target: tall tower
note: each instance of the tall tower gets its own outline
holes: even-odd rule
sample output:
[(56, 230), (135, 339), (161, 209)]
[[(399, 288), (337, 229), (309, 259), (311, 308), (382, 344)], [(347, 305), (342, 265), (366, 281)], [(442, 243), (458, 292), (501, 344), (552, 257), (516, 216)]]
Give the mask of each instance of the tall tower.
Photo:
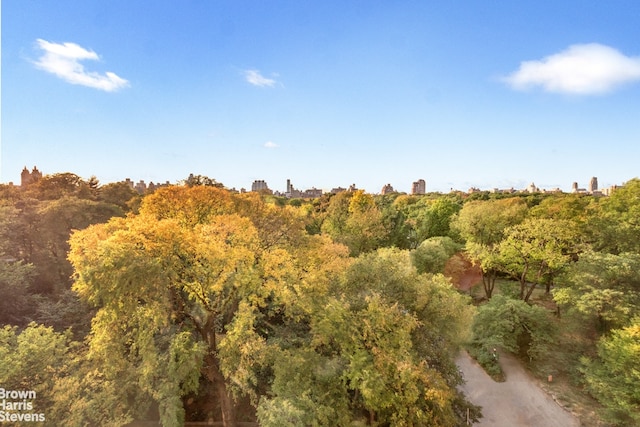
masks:
[(35, 165), (31, 173), (31, 178), (33, 182), (34, 182), (42, 178), (42, 173), (38, 170), (36, 166)]
[(25, 166), (22, 171), (21, 174), (21, 186), (23, 187), (27, 186), (30, 182), (30, 177), (31, 179), (30, 173), (26, 166)]
[(592, 177), (589, 184), (589, 188), (588, 189), (590, 193), (596, 192), (598, 189), (598, 184), (597, 177)]
[(419, 181), (413, 182), (412, 187), (412, 191), (410, 192), (414, 195), (426, 194), (426, 182), (422, 179), (417, 180)]
[(42, 178), (42, 173), (34, 166), (32, 172), (29, 172), (25, 165), (21, 173), (21, 186), (24, 187), (29, 185), (37, 181)]

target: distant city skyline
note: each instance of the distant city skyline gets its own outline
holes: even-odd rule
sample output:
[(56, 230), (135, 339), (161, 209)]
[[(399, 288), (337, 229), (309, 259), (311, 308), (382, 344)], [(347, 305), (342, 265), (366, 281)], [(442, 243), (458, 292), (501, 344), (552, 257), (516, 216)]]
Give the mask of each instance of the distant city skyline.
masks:
[[(351, 183), (346, 187), (340, 186), (329, 188), (314, 186), (302, 188), (297, 186), (289, 177), (284, 184), (284, 190), (276, 184), (270, 184), (265, 180), (254, 180), (250, 185), (238, 187), (227, 185), (213, 177), (207, 176), (230, 190), (241, 191), (257, 191), (268, 190), (275, 194), (290, 197), (316, 197), (320, 194), (342, 191), (362, 189), (371, 194), (402, 193), (419, 195), (429, 193), (447, 193), (452, 191), (468, 193), (480, 191), (496, 191), (503, 192), (508, 191), (523, 192), (551, 192), (560, 191), (570, 193), (587, 193), (602, 192), (607, 193), (610, 189), (624, 185), (624, 182), (608, 185), (604, 187), (598, 185), (598, 177), (591, 177), (586, 187), (580, 187), (579, 181), (575, 181), (570, 185), (570, 190), (566, 191), (559, 187), (547, 188), (537, 186), (533, 181), (523, 188), (509, 187), (499, 188), (501, 187), (481, 188), (473, 186), (465, 189), (452, 188), (447, 191), (430, 190), (427, 185), (427, 181), (421, 178), (413, 182), (408, 191), (396, 187), (390, 183), (385, 184), (379, 191), (371, 191), (361, 188), (355, 183)], [(103, 182), (99, 181), (101, 185), (117, 182), (125, 182), (140, 192), (144, 192), (149, 185), (153, 189), (163, 186), (175, 185), (188, 178), (172, 182), (168, 180), (160, 181), (146, 181), (142, 179), (138, 180), (128, 177), (122, 180)], [(44, 172), (35, 166), (31, 169), (25, 166), (21, 172), (21, 179), (17, 182), (9, 182), (14, 185), (23, 185), (34, 181), (44, 176), (73, 171), (59, 172)], [(91, 177), (80, 177), (88, 180)]]
[(416, 179), (425, 179), (427, 191), (508, 188), (524, 189), (533, 181), (537, 187), (571, 192), (573, 182), (586, 189), (592, 176), (598, 176), (601, 189), (638, 177), (640, 152), (640, 1), (624, 0), (606, 2), (562, 1), (477, 2), (435, 0), (426, 2), (295, 2), (275, 0), (248, 3), (229, 0), (210, 2), (132, 2), (123, 0), (68, 2), (35, 0), (2, 2), (2, 84), (0, 182), (19, 181), (21, 168), (36, 165), (45, 173), (72, 172), (86, 179), (94, 174), (101, 182), (117, 182), (128, 178), (150, 182), (178, 182), (192, 173), (209, 176), (229, 187), (248, 188), (254, 180), (262, 180), (281, 189), (288, 178), (300, 189), (345, 187), (352, 184), (376, 194), (389, 182), (395, 190), (410, 193)]

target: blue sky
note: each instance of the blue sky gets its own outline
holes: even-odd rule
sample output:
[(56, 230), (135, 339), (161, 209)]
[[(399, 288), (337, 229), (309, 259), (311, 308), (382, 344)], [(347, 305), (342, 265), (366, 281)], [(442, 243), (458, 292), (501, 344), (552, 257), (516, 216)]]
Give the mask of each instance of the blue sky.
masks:
[(249, 188), (254, 179), (266, 180), (271, 189), (284, 191), (287, 177), (299, 189), (357, 186), (375, 194), (387, 183), (408, 193), (414, 180), (426, 179), (428, 191), (525, 187), (529, 184), (568, 191), (575, 180), (584, 188), (592, 176), (597, 176), (601, 187), (618, 184), (640, 175), (640, 4), (637, 0), (587, 1), (332, 1), (292, 1), (192, 0), (177, 1), (7, 0), (2, 2), (2, 132), (0, 182), (19, 181), (21, 168), (37, 166), (43, 173), (73, 172), (86, 179), (95, 174), (102, 183), (131, 179), (174, 183), (192, 173), (210, 176), (230, 187)]

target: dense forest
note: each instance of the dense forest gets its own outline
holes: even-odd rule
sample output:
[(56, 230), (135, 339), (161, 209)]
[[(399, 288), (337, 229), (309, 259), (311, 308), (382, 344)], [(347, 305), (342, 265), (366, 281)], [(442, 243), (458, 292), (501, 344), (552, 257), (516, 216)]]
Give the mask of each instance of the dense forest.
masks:
[[(1, 415), (16, 425), (29, 425), (34, 418), (53, 426), (119, 426), (153, 420), (169, 427), (197, 421), (217, 421), (228, 427), (250, 422), (262, 426), (463, 426), (468, 413), (475, 420), (482, 414), (457, 388), (463, 380), (453, 360), (463, 346), (495, 377), (501, 374), (491, 350), (497, 347), (516, 354), (535, 372), (565, 377), (574, 389), (593, 401), (603, 425), (640, 425), (640, 230), (640, 180), (633, 179), (607, 197), (565, 193), (380, 195), (350, 190), (313, 199), (286, 199), (265, 194), (229, 192), (214, 180), (199, 176), (140, 196), (125, 183), (100, 184), (95, 178), (84, 180), (70, 172), (44, 176), (26, 187), (0, 185), (0, 389), (10, 396)], [(481, 273), (481, 284), (470, 290), (457, 290), (454, 279), (472, 265)], [(33, 392), (28, 399), (12, 399), (20, 392)]]

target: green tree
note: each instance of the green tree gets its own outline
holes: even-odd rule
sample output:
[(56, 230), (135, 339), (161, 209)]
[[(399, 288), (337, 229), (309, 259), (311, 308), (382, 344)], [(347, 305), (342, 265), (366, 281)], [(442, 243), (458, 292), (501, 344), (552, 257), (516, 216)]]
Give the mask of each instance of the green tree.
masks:
[(450, 224), (453, 217), (461, 210), (462, 206), (460, 200), (449, 197), (439, 197), (428, 204), (428, 209), (423, 217), (418, 222), (418, 234), (419, 238), (426, 238), (440, 236), (448, 236), (450, 233)]
[(500, 264), (498, 256), (498, 246), (504, 237), (505, 228), (518, 224), (524, 220), (528, 208), (525, 202), (519, 198), (509, 198), (485, 201), (475, 201), (467, 202), (453, 220), (452, 226), (466, 242), (466, 249), (470, 258), (475, 264), (480, 266), (482, 273), (483, 288), (488, 299), (492, 297), (496, 279), (500, 271)]
[(40, 294), (54, 294), (70, 287), (71, 268), (66, 258), (68, 247), (68, 240), (72, 230), (84, 228), (93, 223), (104, 222), (114, 216), (120, 216), (124, 214), (118, 207), (111, 204), (70, 196), (63, 196), (57, 199), (42, 201), (27, 197), (20, 198), (9, 205), (0, 208), (5, 214), (0, 221), (0, 240), (8, 257), (34, 265), (35, 275), (31, 291)]
[(465, 241), (471, 241), (483, 245), (491, 245), (499, 243), (504, 238), (504, 230), (508, 227), (521, 223), (525, 218), (528, 208), (524, 200), (514, 197), (510, 198), (485, 201), (473, 201), (465, 203), (463, 207), (457, 216), (454, 221), (454, 227)]
[(640, 179), (634, 178), (626, 183), (621, 187), (614, 190), (612, 194), (599, 202), (596, 214), (592, 220), (590, 229), (594, 235), (595, 246), (598, 251), (609, 252), (615, 254), (630, 252), (640, 253)]
[(22, 322), (16, 322), (12, 324), (23, 325), (26, 320), (32, 320), (39, 324), (52, 327), (58, 332), (67, 331), (71, 333), (74, 340), (81, 341), (89, 334), (91, 326), (91, 321), (95, 313), (91, 306), (79, 298), (77, 294), (70, 289), (65, 289), (53, 295), (34, 294), (30, 295), (30, 305)]
[(72, 268), (67, 259), (68, 240), (72, 230), (86, 228), (89, 224), (105, 221), (115, 215), (122, 215), (122, 211), (112, 204), (67, 195), (55, 200), (35, 200), (20, 192), (21, 197), (5, 200), (0, 207), (0, 269), (0, 286), (7, 297), (0, 316), (4, 322), (23, 327), (32, 321), (52, 326), (58, 331), (63, 331), (72, 326), (77, 339), (86, 333), (92, 312), (70, 292)]
[(531, 208), (529, 213), (531, 217), (542, 218), (559, 219), (571, 221), (577, 224), (585, 224), (590, 213), (591, 205), (594, 199), (590, 196), (579, 194), (572, 194), (560, 193), (554, 194), (544, 199), (537, 205)]
[(71, 266), (67, 260), (67, 254), (69, 250), (68, 240), (73, 230), (83, 229), (92, 224), (104, 222), (115, 216), (123, 216), (122, 210), (111, 204), (73, 197), (62, 197), (56, 200), (41, 202), (38, 211), (37, 245), (37, 257), (31, 260), (38, 268), (38, 279), (43, 290), (58, 292), (70, 288), (70, 280), (72, 273)]
[[(242, 416), (253, 418), (252, 411), (240, 411), (250, 402), (261, 425), (350, 425), (355, 420), (367, 419), (397, 425), (454, 425), (468, 404), (455, 388), (461, 381), (452, 357), (466, 333), (473, 312), (467, 298), (457, 293), (443, 276), (419, 275), (411, 264), (408, 251), (380, 250), (355, 259), (347, 258), (347, 248), (322, 235), (307, 235), (302, 214), (291, 206), (279, 207), (256, 195), (232, 195), (214, 187), (197, 186), (161, 189), (144, 199), (140, 213), (93, 226), (72, 235), (70, 258), (76, 271), (74, 289), (98, 309), (92, 324), (88, 367), (100, 367), (103, 384), (122, 385), (118, 402), (134, 402), (128, 407), (118, 406), (117, 416), (135, 418), (156, 404), (163, 425), (177, 425), (186, 419), (218, 417), (231, 426)], [(349, 199), (351, 210), (369, 209), (370, 199)]]
[(28, 316), (33, 303), (33, 299), (31, 295), (30, 288), (35, 274), (33, 265), (27, 264), (22, 262), (4, 259), (3, 253), (0, 253), (0, 295), (3, 295), (0, 299), (0, 324), (25, 325), (25, 320)]
[(429, 323), (431, 328), (439, 331), (445, 342), (451, 344), (448, 350), (456, 351), (458, 346), (468, 338), (468, 327), (474, 310), (469, 304), (468, 297), (457, 292), (446, 278), (440, 274), (419, 274), (411, 262), (410, 252), (392, 248), (382, 248), (370, 254), (362, 254), (346, 272), (346, 282), (343, 286), (347, 289), (347, 296), (356, 301), (371, 293), (377, 293), (384, 297), (390, 304), (399, 304), (409, 312), (415, 313), (420, 322)]
[(98, 195), (98, 200), (107, 203), (117, 206), (124, 212), (130, 211), (134, 204), (134, 201), (140, 197), (138, 193), (126, 182), (119, 182), (115, 183), (110, 183), (100, 187)]
[(452, 256), (460, 250), (461, 246), (455, 242), (449, 237), (432, 237), (422, 242), (416, 249), (411, 252), (411, 256), (412, 262), (419, 273), (443, 273), (447, 262)]
[(617, 329), (626, 325), (629, 319), (640, 314), (640, 254), (628, 253), (617, 255), (595, 252), (584, 252), (576, 263), (571, 264), (559, 281), (559, 287), (553, 291), (554, 299), (561, 307), (578, 313), (584, 318), (595, 322), (600, 332), (605, 333), (612, 329)]
[(325, 357), (336, 357), (314, 349), (311, 331), (313, 322), (326, 316), (325, 303), (339, 272), (345, 269), (348, 261), (346, 248), (320, 236), (310, 236), (307, 242), (297, 245), (295, 251), (287, 252), (279, 251), (270, 259), (262, 287), (267, 297), (256, 299), (258, 303), (243, 303), (240, 307), (244, 315), (236, 317), (227, 329), (226, 339), (221, 344), (221, 353), (225, 375), (234, 379), (234, 390), (248, 393), (257, 409), (258, 419), (262, 425), (315, 424), (307, 420), (319, 420), (315, 423), (337, 423), (351, 414), (346, 410), (348, 403), (348, 394), (338, 392), (343, 389), (340, 381), (334, 381), (324, 363), (329, 363)]
[[(129, 410), (136, 398), (135, 394), (127, 395), (124, 391), (132, 388), (125, 380), (107, 382), (102, 374), (100, 366), (92, 365), (86, 355), (86, 347), (72, 340), (69, 332), (55, 332), (53, 328), (31, 323), (21, 331), (16, 327), (6, 326), (0, 329), (0, 383), (6, 390), (27, 390), (36, 392), (36, 399), (32, 400), (34, 414), (43, 414), (45, 426), (56, 426), (63, 425), (73, 427), (90, 425), (113, 426), (122, 426), (132, 421)], [(34, 425), (32, 421), (10, 425)]]
[(400, 196), (397, 201), (396, 206), (402, 212), (405, 219), (404, 229), (408, 243), (408, 248), (414, 249), (423, 241), (431, 237), (446, 236), (450, 236), (451, 232), (450, 227), (451, 222), (457, 213), (461, 210), (462, 204), (459, 198), (450, 196), (442, 196), (434, 198), (427, 196)]
[[(458, 293), (443, 275), (419, 275), (411, 263), (409, 252), (395, 249), (380, 249), (376, 252), (361, 256), (346, 273), (347, 298), (353, 310), (361, 310), (368, 306), (369, 298), (380, 298), (395, 309), (418, 322), (412, 327), (406, 351), (412, 355), (414, 367), (428, 368), (422, 380), (429, 383), (423, 390), (436, 401), (429, 399), (414, 401), (405, 396), (404, 406), (417, 414), (447, 413), (448, 422), (437, 418), (390, 418), (386, 414), (382, 419), (392, 424), (402, 422), (418, 425), (441, 425), (456, 419), (455, 415), (463, 413), (468, 404), (453, 391), (459, 380), (453, 359), (461, 343), (468, 339), (473, 309), (469, 304), (468, 298)], [(393, 325), (380, 325), (381, 330), (393, 330)], [(399, 408), (397, 414), (404, 413)], [(440, 410), (434, 409), (441, 404)]]
[(408, 249), (411, 247), (410, 236), (410, 231), (406, 219), (406, 213), (398, 207), (403, 205), (402, 200), (410, 199), (413, 197), (396, 193), (391, 194), (376, 196), (375, 201), (381, 214), (383, 225), (386, 231), (386, 236), (382, 243), (382, 247), (397, 247), (403, 249)]
[[(77, 232), (72, 236), (70, 257), (76, 272), (74, 290), (98, 309), (92, 325), (91, 354), (95, 364), (104, 367), (105, 382), (115, 382), (124, 377), (141, 389), (137, 394), (159, 405), (160, 416), (164, 425), (178, 425), (186, 418), (184, 401), (190, 396), (199, 404), (190, 408), (191, 414), (201, 413), (205, 420), (218, 411), (212, 402), (220, 402), (219, 416), (226, 425), (235, 425), (239, 399), (247, 395), (255, 400), (269, 383), (260, 376), (266, 338), (258, 331), (280, 330), (281, 314), (287, 305), (292, 316), (312, 301), (326, 279), (323, 273), (345, 256), (338, 247), (324, 258), (323, 249), (334, 245), (318, 235), (305, 241), (303, 224), (292, 217), (290, 210), (263, 204), (252, 196), (235, 198), (225, 191), (214, 187), (166, 187), (145, 198), (139, 214), (121, 218)], [(131, 407), (130, 414), (139, 413), (139, 408)], [(305, 255), (297, 257), (293, 248)]]
[[(0, 329), (0, 383), (5, 390), (27, 390), (36, 392), (36, 399), (32, 402), (34, 407), (33, 413), (44, 414), (48, 425), (55, 425), (55, 420), (46, 419), (49, 415), (48, 410), (52, 405), (55, 398), (52, 390), (58, 378), (68, 374), (66, 362), (69, 356), (70, 342), (70, 334), (54, 332), (52, 328), (32, 323), (19, 333), (17, 327), (5, 326)], [(31, 421), (17, 425), (32, 425)]]
[(331, 198), (321, 230), (330, 236), (336, 241), (349, 247), (351, 255), (356, 256), (362, 253), (374, 250), (380, 246), (387, 235), (387, 231), (384, 226), (383, 217), (372, 196), (361, 190), (353, 192), (342, 192)]
[(610, 336), (603, 337), (597, 345), (597, 358), (591, 359), (584, 357), (582, 360), (584, 377), (588, 389), (600, 402), (607, 410), (607, 418), (616, 426), (627, 426), (640, 424), (640, 374), (640, 319), (636, 318), (629, 326), (621, 329), (613, 330)]
[(106, 226), (98, 226), (73, 234), (70, 258), (76, 270), (75, 290), (84, 298), (99, 308), (92, 327), (91, 349), (100, 364), (104, 366), (107, 380), (113, 381), (127, 372), (147, 396), (158, 403), (163, 425), (178, 425), (184, 421), (183, 395), (198, 391), (199, 381), (203, 381), (202, 390), (209, 401), (220, 401), (222, 418), (226, 426), (235, 426), (235, 406), (220, 368), (218, 344), (224, 333), (224, 326), (233, 318), (240, 296), (255, 284), (255, 256), (252, 248), (257, 245), (257, 234), (250, 221), (236, 216), (220, 215), (209, 222), (190, 229), (182, 227), (173, 219), (155, 221), (147, 214), (125, 220), (112, 221)]
[[(137, 418), (142, 418), (150, 411), (154, 411), (145, 402), (146, 395), (142, 395), (136, 387), (130, 382), (133, 378), (129, 376), (108, 380), (102, 371), (102, 366), (94, 364), (94, 360), (87, 357), (87, 352), (85, 348), (76, 343), (71, 343), (70, 348), (71, 352), (66, 356), (64, 362), (65, 372), (57, 376), (52, 389), (48, 391), (52, 401), (45, 412), (47, 421), (45, 425), (58, 426), (81, 427), (89, 425), (97, 425), (107, 427), (118, 427), (130, 424)], [(138, 408), (138, 412), (132, 412), (131, 408)]]
[(549, 293), (554, 279), (577, 255), (580, 250), (580, 246), (572, 224), (565, 220), (539, 219), (526, 219), (523, 223), (510, 227), (505, 231), (506, 235), (499, 245), (499, 260), (503, 269), (517, 279), (520, 283), (520, 298), (527, 302), (538, 284), (545, 284), (547, 293)]
[(53, 200), (61, 198), (65, 196), (79, 196), (79, 192), (85, 197), (91, 197), (91, 191), (83, 191), (88, 189), (87, 183), (81, 177), (72, 173), (66, 172), (49, 175), (45, 175), (27, 188), (27, 194), (32, 197), (42, 200)]
[(465, 339), (472, 314), (472, 308), (465, 297), (457, 293), (443, 276), (419, 275), (411, 265), (408, 252), (394, 249), (380, 249), (360, 256), (346, 269), (344, 279), (338, 282), (331, 282), (330, 292), (321, 297), (316, 296), (309, 312), (309, 330), (303, 329), (293, 340), (290, 331), (285, 341), (283, 336), (267, 339), (268, 353), (275, 361), (272, 393), (259, 400), (258, 415), (261, 425), (351, 425), (354, 421), (392, 425), (436, 426), (461, 424), (463, 414), (470, 405), (455, 389), (461, 380), (452, 359), (461, 341)]
[(302, 243), (300, 239), (304, 240), (305, 233), (303, 212), (291, 206), (279, 206), (273, 203), (266, 202), (265, 197), (255, 192), (252, 192), (235, 197), (234, 209), (241, 215), (250, 219), (258, 232), (261, 248), (266, 250), (275, 247), (282, 246), (289, 249), (293, 249)]
[(490, 359), (490, 352), (495, 348), (503, 348), (511, 352), (526, 356), (531, 360), (540, 360), (550, 350), (555, 338), (554, 327), (545, 309), (539, 306), (531, 305), (521, 300), (509, 298), (503, 295), (495, 295), (490, 301), (479, 308), (473, 322), (473, 337), (472, 344), (481, 361)]

